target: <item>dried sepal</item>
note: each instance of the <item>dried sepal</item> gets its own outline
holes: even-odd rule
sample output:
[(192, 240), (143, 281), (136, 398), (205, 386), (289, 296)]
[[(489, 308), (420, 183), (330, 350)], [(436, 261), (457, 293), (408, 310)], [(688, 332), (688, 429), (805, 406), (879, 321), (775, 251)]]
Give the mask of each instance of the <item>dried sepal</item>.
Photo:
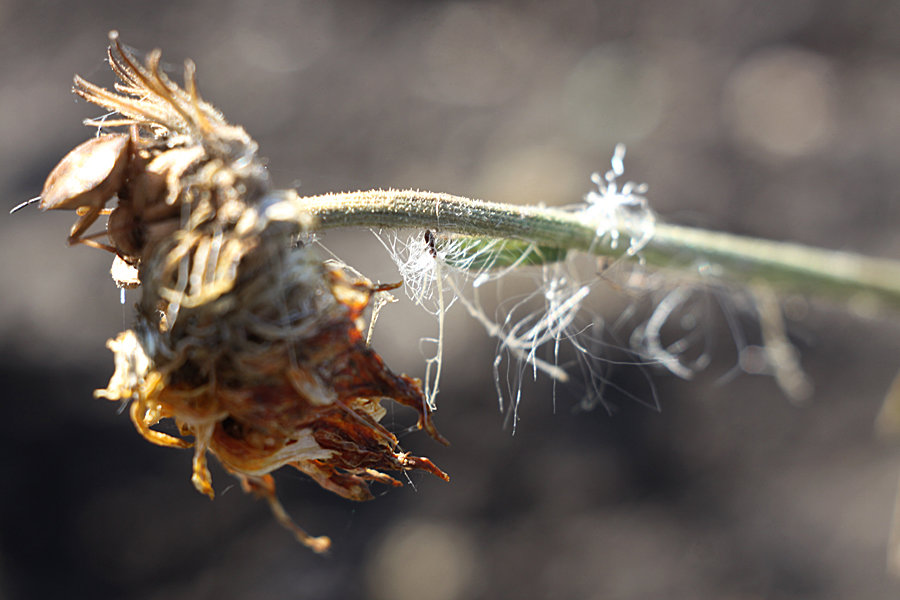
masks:
[[(424, 470), (446, 480), (448, 476), (427, 459), (401, 452), (397, 438), (379, 423), (385, 412), (380, 400), (387, 397), (417, 410), (421, 426), (442, 441), (433, 424), (418, 381), (388, 371), (380, 357), (368, 347), (355, 323), (366, 303), (339, 301), (349, 293), (323, 294), (323, 286), (348, 287), (358, 293), (363, 283), (347, 283), (342, 274), (329, 269), (317, 288), (303, 290), (305, 301), (298, 303), (314, 310), (316, 323), (296, 322), (294, 328), (267, 327), (263, 322), (251, 324), (260, 313), (237, 317), (238, 306), (225, 297), (217, 300), (219, 311), (208, 307), (185, 309), (172, 331), (126, 331), (109, 344), (116, 356), (116, 370), (107, 388), (96, 395), (113, 400), (132, 399), (131, 416), (139, 432), (152, 443), (183, 447), (183, 441), (152, 429), (163, 418), (173, 418), (181, 434), (194, 437), (193, 482), (198, 491), (213, 497), (211, 481), (204, 457), (208, 450), (251, 491), (266, 498), (276, 515), (281, 514), (269, 473), (283, 466), (292, 466), (337, 495), (356, 501), (372, 499), (368, 482), (401, 485), (384, 471)], [(203, 339), (204, 331), (217, 340), (242, 333), (256, 337), (252, 343), (222, 351), (221, 347)], [(299, 539), (317, 549), (323, 538), (311, 538), (291, 524)], [(307, 268), (323, 268), (308, 261), (306, 248), (292, 250)], [(221, 314), (223, 327), (218, 328), (198, 316)], [(177, 342), (191, 341), (191, 347), (175, 348)]]

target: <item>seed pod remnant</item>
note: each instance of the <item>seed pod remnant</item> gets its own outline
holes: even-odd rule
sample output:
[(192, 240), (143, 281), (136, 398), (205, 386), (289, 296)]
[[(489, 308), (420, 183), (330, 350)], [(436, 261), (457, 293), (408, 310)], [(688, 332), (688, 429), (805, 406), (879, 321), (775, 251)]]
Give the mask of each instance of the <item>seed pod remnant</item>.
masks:
[[(48, 177), (41, 208), (78, 209), (80, 218), (69, 235), (70, 243), (83, 242), (115, 252), (114, 277), (120, 285), (142, 286), (136, 325), (108, 343), (115, 356), (115, 371), (107, 387), (94, 395), (130, 404), (131, 421), (147, 440), (162, 446), (194, 449), (192, 482), (201, 493), (214, 496), (206, 459), (209, 451), (251, 492), (266, 499), (277, 519), (313, 550), (325, 551), (329, 538), (310, 536), (290, 520), (277, 498), (271, 472), (287, 464), (307, 474), (325, 488), (353, 501), (370, 499), (369, 482), (401, 485), (384, 471), (421, 470), (448, 479), (430, 460), (400, 451), (397, 438), (379, 423), (385, 412), (380, 401), (388, 398), (418, 411), (418, 425), (441, 443), (418, 380), (390, 372), (360, 333), (361, 317), (378, 286), (322, 261), (309, 246), (291, 244), (291, 238), (310, 223), (304, 214), (290, 222), (267, 218), (267, 208), (295, 194), (272, 189), (255, 143), (242, 128), (228, 124), (219, 112), (199, 97), (192, 62), (186, 62), (184, 90), (159, 70), (160, 50), (151, 51), (143, 65), (120, 46), (116, 32), (110, 34), (109, 63), (120, 80), (112, 92), (75, 77), (74, 93), (122, 117), (86, 124), (128, 128), (128, 133), (107, 134), (86, 142), (70, 153)], [(106, 245), (85, 231), (102, 214), (109, 214)], [(163, 419), (173, 419), (181, 435), (173, 436), (153, 429)], [(115, 207), (105, 207), (115, 197)]]

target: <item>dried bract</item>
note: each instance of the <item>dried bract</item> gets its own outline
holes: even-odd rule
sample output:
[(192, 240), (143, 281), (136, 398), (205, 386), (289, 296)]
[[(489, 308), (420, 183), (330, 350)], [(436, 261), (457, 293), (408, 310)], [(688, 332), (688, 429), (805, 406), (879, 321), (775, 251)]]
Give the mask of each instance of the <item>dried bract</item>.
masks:
[(74, 244), (98, 217), (108, 201), (117, 194), (124, 182), (131, 151), (129, 134), (110, 134), (100, 136), (83, 143), (68, 153), (52, 171), (46, 180), (41, 196), (40, 206), (41, 210), (56, 209), (81, 210), (85, 211), (70, 231), (69, 242)]
[[(379, 423), (385, 412), (380, 401), (388, 398), (418, 411), (418, 425), (440, 442), (418, 380), (392, 373), (362, 337), (361, 318), (378, 286), (322, 261), (309, 246), (291, 245), (291, 239), (310, 219), (299, 213), (292, 222), (268, 219), (265, 208), (291, 192), (272, 191), (256, 145), (242, 128), (231, 125), (198, 95), (192, 63), (186, 63), (184, 90), (159, 71), (160, 52), (151, 52), (143, 65), (124, 49), (112, 33), (109, 60), (120, 81), (112, 92), (75, 77), (75, 93), (122, 116), (104, 126), (128, 126), (128, 133), (101, 136), (78, 147), (56, 167), (45, 188), (46, 208), (76, 208), (84, 212), (70, 234), (70, 241), (91, 241), (83, 233), (115, 195), (117, 200), (108, 217), (108, 244), (95, 244), (115, 252), (114, 276), (120, 284), (143, 287), (136, 326), (109, 342), (117, 366), (108, 386), (95, 395), (112, 400), (130, 402), (131, 419), (145, 439), (163, 446), (194, 449), (193, 483), (200, 492), (214, 496), (206, 459), (209, 451), (250, 491), (268, 500), (277, 519), (317, 552), (328, 548), (328, 538), (314, 538), (292, 523), (277, 500), (271, 472), (287, 464), (307, 474), (325, 488), (353, 501), (370, 499), (369, 482), (401, 485), (384, 471), (422, 470), (447, 479), (429, 460), (400, 451), (397, 438)], [(174, 436), (153, 429), (163, 419), (173, 419), (180, 435)]]

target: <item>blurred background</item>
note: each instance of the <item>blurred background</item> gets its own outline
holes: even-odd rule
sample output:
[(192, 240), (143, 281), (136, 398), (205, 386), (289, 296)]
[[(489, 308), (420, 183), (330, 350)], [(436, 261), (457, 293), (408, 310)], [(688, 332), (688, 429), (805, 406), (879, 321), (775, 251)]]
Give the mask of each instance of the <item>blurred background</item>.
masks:
[[(329, 494), (296, 472), (278, 473), (282, 502), (300, 525), (334, 539), (330, 556), (314, 556), (277, 525), (266, 506), (241, 493), (229, 476), (214, 467), (215, 502), (196, 493), (190, 483), (190, 454), (146, 444), (115, 404), (92, 399), (93, 388), (104, 387), (114, 365), (104, 341), (130, 325), (134, 293), (122, 307), (102, 252), (64, 244), (73, 214), (42, 214), (33, 207), (0, 219), (0, 326), (3, 417), (0, 426), (0, 598), (438, 598), (898, 598), (900, 583), (886, 574), (886, 550), (900, 464), (896, 449), (874, 439), (873, 421), (898, 366), (897, 317), (870, 318), (816, 303), (793, 311), (790, 332), (817, 392), (804, 406), (793, 405), (770, 378), (742, 375), (724, 385), (717, 378), (735, 364), (733, 353), (690, 382), (636, 367), (607, 371), (611, 383), (639, 397), (649, 397), (648, 373), (656, 387), (659, 411), (612, 392), (606, 400), (613, 411), (574, 412), (580, 389), (560, 387), (553, 402), (549, 381), (526, 387), (515, 436), (498, 410), (490, 368), (496, 343), (458, 308), (451, 313), (437, 425), (453, 445), (445, 449), (418, 432), (401, 437), (404, 448), (431, 458), (451, 475), (451, 484), (415, 475), (404, 489), (376, 489), (377, 500), (358, 505)], [(113, 81), (104, 57), (107, 31), (116, 27), (125, 43), (142, 52), (159, 46), (176, 76), (187, 56), (197, 62), (201, 94), (257, 139), (277, 185), (311, 193), (376, 187), (415, 187), (505, 202), (573, 204), (587, 193), (591, 171), (606, 171), (615, 142), (627, 142), (626, 176), (650, 184), (649, 200), (662, 218), (675, 222), (900, 259), (900, 168), (900, 2), (784, 0), (490, 2), (359, 1), (35, 2), (1, 0), (0, 5), (0, 185), (8, 208), (40, 193), (45, 176), (67, 151), (94, 133), (79, 123), (101, 112), (69, 94), (73, 73), (107, 86)], [(385, 309), (374, 344), (395, 370), (421, 377), (424, 366), (419, 338), (437, 333), (433, 319), (401, 303)], [(390, 260), (368, 232), (329, 232), (326, 246), (375, 280), (397, 280)], [(385, 424), (400, 431), (410, 415), (390, 410)], [(709, 333), (727, 349), (732, 333), (712, 324)]]

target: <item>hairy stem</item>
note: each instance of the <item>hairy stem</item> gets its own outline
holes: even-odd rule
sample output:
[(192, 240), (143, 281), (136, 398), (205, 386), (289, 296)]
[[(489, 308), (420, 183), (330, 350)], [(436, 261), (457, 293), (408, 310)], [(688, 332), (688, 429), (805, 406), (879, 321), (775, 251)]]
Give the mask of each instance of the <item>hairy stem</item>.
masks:
[[(795, 292), (842, 301), (863, 300), (879, 306), (900, 309), (900, 262), (782, 242), (778, 242), (656, 222), (653, 235), (638, 253), (647, 265), (676, 271), (685, 277), (695, 277), (708, 272), (723, 280), (745, 285), (763, 284), (783, 292)], [(270, 211), (270, 218), (293, 220), (304, 213), (313, 216), (317, 230), (356, 226), (382, 228), (420, 228), (443, 232), (522, 242), (522, 253), (537, 246), (573, 250), (617, 258), (627, 253), (627, 244), (613, 247), (598, 236), (598, 225), (584, 212), (573, 212), (535, 206), (519, 206), (479, 201), (447, 194), (407, 190), (371, 190), (300, 197), (293, 192), (284, 192)], [(620, 237), (626, 240), (638, 232), (620, 231)], [(549, 252), (552, 261), (563, 257), (557, 252)], [(605, 229), (600, 229), (599, 234), (610, 233)]]

